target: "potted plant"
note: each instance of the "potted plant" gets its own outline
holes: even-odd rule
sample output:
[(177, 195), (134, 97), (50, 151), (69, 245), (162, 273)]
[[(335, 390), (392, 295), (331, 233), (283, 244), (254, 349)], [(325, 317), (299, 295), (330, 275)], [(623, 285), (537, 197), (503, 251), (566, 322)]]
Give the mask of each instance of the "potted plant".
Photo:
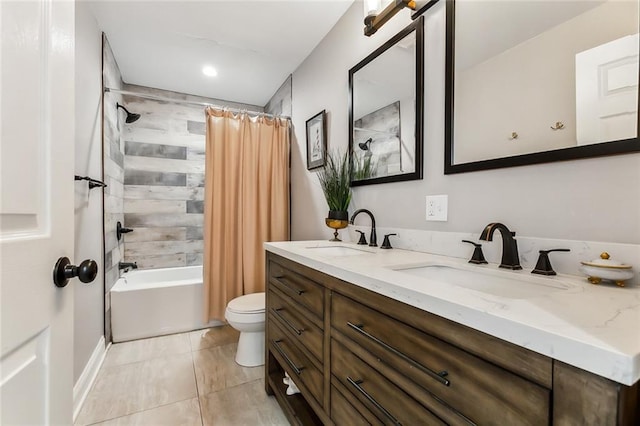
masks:
[(325, 221), (327, 225), (335, 230), (333, 241), (340, 241), (338, 238), (338, 229), (342, 229), (348, 226), (348, 209), (352, 195), (350, 184), (350, 165), (348, 153), (341, 154), (334, 152), (327, 156), (326, 162), (324, 166), (318, 174), (319, 181), (329, 208), (328, 218)]

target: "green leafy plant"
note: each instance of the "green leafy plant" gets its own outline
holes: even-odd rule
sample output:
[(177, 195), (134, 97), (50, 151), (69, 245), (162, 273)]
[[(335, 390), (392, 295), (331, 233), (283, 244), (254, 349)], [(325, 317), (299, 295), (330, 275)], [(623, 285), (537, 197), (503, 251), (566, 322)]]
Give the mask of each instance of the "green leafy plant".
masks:
[(365, 156), (360, 160), (354, 155), (352, 156), (353, 160), (352, 168), (353, 180), (362, 180), (374, 177), (375, 171), (375, 164), (372, 163), (372, 156)]
[(351, 200), (352, 194), (350, 184), (350, 175), (351, 173), (348, 153), (341, 154), (336, 152), (332, 152), (327, 157), (325, 165), (318, 174), (318, 177), (330, 211), (347, 211)]

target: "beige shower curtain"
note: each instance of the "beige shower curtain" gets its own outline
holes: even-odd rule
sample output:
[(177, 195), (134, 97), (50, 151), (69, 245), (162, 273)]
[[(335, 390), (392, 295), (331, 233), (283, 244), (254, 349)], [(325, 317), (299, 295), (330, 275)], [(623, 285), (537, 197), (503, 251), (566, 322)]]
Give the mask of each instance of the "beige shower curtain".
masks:
[(281, 118), (251, 117), (245, 113), (235, 114), (227, 110), (209, 107), (206, 111), (206, 127), (204, 237), (204, 320), (223, 320), (227, 302), (240, 295), (265, 291), (265, 258), (263, 242), (289, 240), (289, 150), (290, 142), (289, 121)]

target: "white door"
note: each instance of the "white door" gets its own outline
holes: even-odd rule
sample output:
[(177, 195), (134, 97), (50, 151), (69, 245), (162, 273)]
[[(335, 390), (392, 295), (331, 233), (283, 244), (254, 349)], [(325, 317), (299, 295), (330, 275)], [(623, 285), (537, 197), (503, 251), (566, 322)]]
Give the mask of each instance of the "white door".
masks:
[(38, 0), (9, 2), (0, 0), (0, 308), (0, 425), (72, 425), (73, 352), (73, 283), (63, 288), (56, 287), (52, 280), (53, 265), (60, 256), (72, 257), (74, 250), (74, 185), (74, 5), (72, 1)]
[(638, 33), (615, 40), (577, 54), (576, 59), (576, 104), (577, 138), (578, 145), (583, 145), (637, 137), (638, 91)]

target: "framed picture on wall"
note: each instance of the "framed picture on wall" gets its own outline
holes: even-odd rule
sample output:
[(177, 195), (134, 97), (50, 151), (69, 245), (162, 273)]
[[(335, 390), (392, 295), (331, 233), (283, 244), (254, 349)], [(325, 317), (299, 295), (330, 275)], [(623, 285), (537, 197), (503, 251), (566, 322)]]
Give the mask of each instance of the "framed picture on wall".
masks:
[(322, 111), (306, 121), (306, 134), (307, 156), (307, 169), (311, 170), (325, 166), (325, 161), (327, 148), (325, 110)]

